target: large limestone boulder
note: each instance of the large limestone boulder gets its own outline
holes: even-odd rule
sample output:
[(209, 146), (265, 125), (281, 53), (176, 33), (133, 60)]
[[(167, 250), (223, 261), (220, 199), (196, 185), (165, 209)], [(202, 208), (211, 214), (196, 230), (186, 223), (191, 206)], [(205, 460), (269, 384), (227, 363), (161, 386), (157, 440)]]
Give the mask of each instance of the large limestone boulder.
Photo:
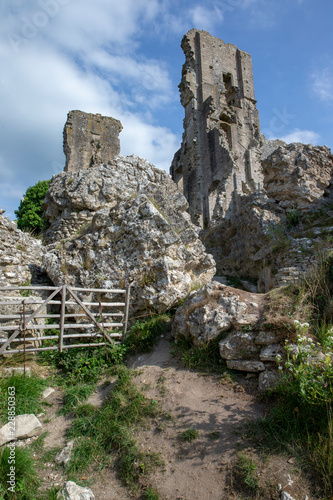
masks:
[[(174, 320), (172, 329), (173, 335), (176, 339), (185, 336), (190, 337), (195, 344), (210, 341), (221, 334), (241, 329), (243, 327), (254, 327), (259, 320), (264, 296), (260, 294), (254, 294), (226, 286), (216, 281), (214, 281), (197, 291), (191, 293), (182, 306), (178, 309)], [(255, 337), (249, 339), (243, 339), (244, 342), (238, 343), (236, 349), (230, 346), (225, 348), (226, 359), (233, 359), (239, 355), (240, 345), (246, 344), (247, 348), (253, 344), (253, 349), (256, 354), (258, 351), (257, 347), (254, 343)], [(237, 351), (233, 354), (230, 354), (230, 348), (232, 352)]]
[(132, 300), (133, 312), (151, 308), (159, 312), (165, 311), (187, 295), (194, 286), (203, 285), (211, 280), (215, 273), (215, 263), (211, 255), (207, 254), (198, 236), (200, 229), (192, 223), (187, 212), (187, 202), (167, 173), (154, 167), (145, 160), (136, 156), (126, 157), (119, 156), (107, 164), (76, 172), (63, 172), (53, 178), (45, 202), (46, 212), (50, 225), (46, 237), (50, 243), (43, 261), (48, 273), (55, 284), (65, 283), (77, 286), (105, 288), (124, 286), (126, 282), (133, 282)]
[(197, 291), (192, 292), (181, 307), (177, 310), (172, 328), (172, 333), (177, 342), (183, 336), (191, 339), (195, 345), (199, 345), (219, 338), (219, 351), (221, 358), (225, 361), (228, 368), (243, 372), (250, 372), (259, 374), (259, 380), (260, 390), (266, 390), (279, 381), (276, 359), (277, 355), (284, 357), (285, 353), (279, 342), (279, 338), (273, 331), (261, 329), (264, 318), (266, 295), (252, 293), (232, 288), (214, 281)]

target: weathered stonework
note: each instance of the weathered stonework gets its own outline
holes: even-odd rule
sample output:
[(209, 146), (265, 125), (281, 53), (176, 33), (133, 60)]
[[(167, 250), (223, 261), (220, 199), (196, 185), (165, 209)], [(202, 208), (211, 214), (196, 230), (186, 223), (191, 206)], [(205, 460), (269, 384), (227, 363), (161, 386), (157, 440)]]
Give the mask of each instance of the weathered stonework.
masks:
[(120, 153), (120, 147), (119, 134), (123, 128), (119, 120), (109, 117), (103, 116), (99, 114), (93, 114), (75, 110), (68, 113), (67, 120), (65, 125), (63, 134), (64, 142), (64, 151), (66, 158), (66, 162), (65, 171), (76, 171), (98, 165), (102, 163), (106, 163), (111, 160)]
[(213, 258), (207, 254), (198, 236), (200, 228), (193, 224), (187, 211), (188, 203), (166, 172), (158, 169), (143, 159), (133, 155), (129, 157), (117, 156), (107, 164), (76, 172), (63, 172), (53, 177), (49, 190), (44, 201), (50, 227), (44, 236), (50, 243), (44, 258), (44, 264), (50, 277), (56, 285), (65, 283), (86, 288), (120, 288), (128, 282), (133, 284), (131, 291), (131, 313), (146, 313), (148, 308), (162, 313), (187, 296), (193, 286), (203, 285), (211, 280), (215, 273), (215, 264)]
[(183, 37), (182, 46), (186, 57), (180, 86), (181, 102), (185, 109), (184, 130), (182, 146), (175, 156), (171, 168), (171, 175), (187, 199), (192, 220), (205, 227), (216, 218), (230, 218), (235, 210), (235, 193), (250, 193), (259, 189), (263, 181), (260, 163), (260, 139), (259, 116), (256, 107), (252, 71), (251, 55), (239, 50), (235, 45), (228, 44), (204, 31), (192, 30)]

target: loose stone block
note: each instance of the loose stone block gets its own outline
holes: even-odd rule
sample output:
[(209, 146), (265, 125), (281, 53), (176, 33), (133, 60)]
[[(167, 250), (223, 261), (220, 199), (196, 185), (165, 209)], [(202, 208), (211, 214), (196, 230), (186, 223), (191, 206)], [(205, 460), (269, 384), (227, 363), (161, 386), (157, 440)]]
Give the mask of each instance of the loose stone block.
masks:
[(252, 372), (256, 373), (257, 372), (261, 372), (265, 370), (265, 364), (259, 361), (239, 360), (228, 360), (227, 362), (227, 366), (228, 368), (241, 371)]

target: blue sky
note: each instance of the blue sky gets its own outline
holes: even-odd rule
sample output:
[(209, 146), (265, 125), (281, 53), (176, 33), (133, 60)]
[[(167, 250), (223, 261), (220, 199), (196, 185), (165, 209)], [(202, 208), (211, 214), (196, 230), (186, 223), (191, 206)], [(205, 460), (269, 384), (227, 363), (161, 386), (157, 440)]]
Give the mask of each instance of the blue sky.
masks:
[(208, 2), (164, 0), (5, 0), (0, 0), (0, 91), (1, 95), (0, 122), (0, 208), (5, 208), (7, 217), (14, 218), (14, 211), (27, 188), (39, 180), (49, 179), (63, 169), (62, 132), (68, 111), (75, 109), (112, 116), (121, 120), (124, 128), (120, 136), (122, 155), (137, 154), (159, 167), (168, 170), (173, 156), (180, 145), (184, 112), (180, 104), (178, 88), (184, 57), (180, 44), (183, 35), (191, 28), (203, 29), (251, 54), (253, 63), (254, 79), (262, 132), (269, 138), (281, 138), (289, 142), (296, 141), (333, 146), (333, 38), (332, 33), (333, 3), (329, 0), (214, 0)]

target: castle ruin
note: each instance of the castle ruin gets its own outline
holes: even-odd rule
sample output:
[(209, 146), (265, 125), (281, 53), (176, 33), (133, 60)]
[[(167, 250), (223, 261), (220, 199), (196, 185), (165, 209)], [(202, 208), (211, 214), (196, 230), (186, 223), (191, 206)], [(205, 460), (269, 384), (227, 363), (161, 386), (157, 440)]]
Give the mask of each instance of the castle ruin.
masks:
[(171, 176), (187, 199), (192, 220), (206, 228), (214, 219), (229, 218), (237, 211), (237, 194), (247, 194), (259, 190), (262, 183), (262, 171), (260, 161), (260, 126), (254, 91), (251, 56), (234, 45), (228, 44), (204, 31), (193, 29), (183, 37), (182, 46), (186, 59), (182, 73), (182, 80), (180, 86), (181, 102), (185, 109), (183, 141), (180, 150), (175, 154), (171, 168)]
[(114, 157), (120, 153), (120, 147), (119, 134), (123, 128), (121, 122), (113, 118), (97, 114), (87, 113), (77, 110), (69, 111), (63, 133), (64, 140), (63, 144), (66, 160), (65, 171), (76, 171), (111, 161)]

